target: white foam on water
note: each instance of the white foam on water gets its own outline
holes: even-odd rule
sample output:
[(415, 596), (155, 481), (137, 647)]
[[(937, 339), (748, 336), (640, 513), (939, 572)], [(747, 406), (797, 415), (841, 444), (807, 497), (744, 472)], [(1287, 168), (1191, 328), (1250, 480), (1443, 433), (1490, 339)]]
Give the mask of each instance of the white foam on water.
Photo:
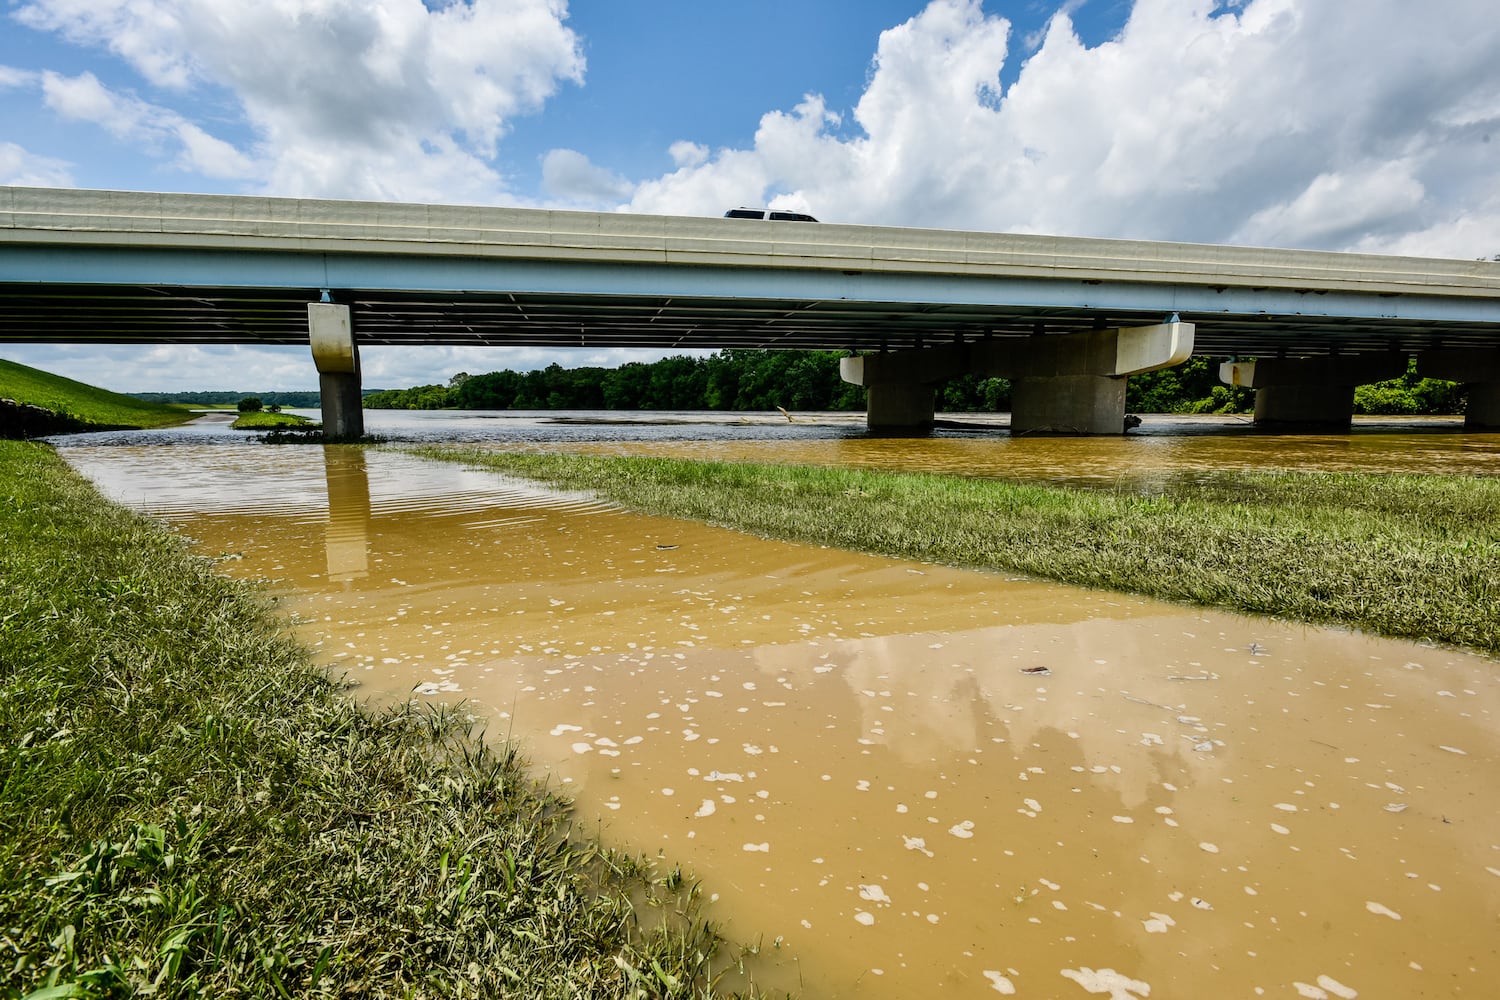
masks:
[(584, 727), (568, 724), (559, 724), (549, 731), (551, 736), (561, 736), (570, 732), (582, 732)]
[(968, 820), (964, 820), (958, 824), (949, 828), (948, 832), (954, 836), (963, 839), (968, 839), (973, 837), (974, 822)]
[(594, 749), (589, 743), (583, 742), (576, 742), (571, 745), (572, 751), (577, 754), (584, 754), (590, 752)]
[(1277, 803), (1272, 807), (1276, 809), (1287, 812), (1297, 812), (1298, 808), (1296, 805), (1287, 803)]
[(859, 889), (859, 896), (865, 900), (888, 905), (893, 902), (881, 886), (872, 884), (860, 884)]
[(925, 839), (920, 837), (907, 837), (903, 835), (903, 839), (906, 849), (919, 851), (929, 857), (935, 857), (934, 853), (926, 847)]
[(1034, 812), (1038, 812), (1042, 811), (1042, 807), (1036, 799), (1028, 798), (1024, 800), (1024, 802), (1028, 809)]
[(711, 799), (703, 799), (699, 808), (694, 814), (695, 818), (703, 818), (713, 815), (716, 810), (716, 803)]
[(1332, 994), (1345, 1000), (1353, 1000), (1359, 996), (1357, 991), (1326, 975), (1320, 975), (1317, 980), (1318, 985)]
[(1286, 835), (1290, 833), (1289, 828), (1279, 824), (1271, 823), (1270, 827), (1273, 831), (1279, 834)]
[(1459, 755), (1467, 756), (1467, 752), (1458, 748), (1445, 745), (1439, 745), (1439, 749)]
[(661, 789), (661, 794), (668, 797), (675, 795), (675, 790), (670, 787), (665, 787)]
[(1134, 824), (1134, 818), (1132, 817), (1119, 815), (1115, 815), (1110, 818), (1115, 822), (1122, 824)]
[(1219, 850), (1218, 846), (1209, 842), (1200, 842), (1198, 846), (1205, 852), (1217, 854)]
[(1367, 910), (1374, 914), (1386, 916), (1398, 921), (1402, 919), (1401, 915), (1392, 910), (1380, 903), (1373, 901), (1367, 901), (1365, 905)]
[(1003, 995), (1013, 995), (1017, 992), (1011, 980), (997, 971), (989, 970), (984, 970), (982, 974), (989, 980), (994, 990)]
[(875, 921), (874, 915), (862, 910), (856, 910), (854, 916), (855, 921), (865, 926), (873, 925)]
[(747, 843), (743, 845), (742, 849), (747, 852), (755, 852), (768, 853), (770, 848), (767, 842), (759, 843)]
[(1328, 1000), (1328, 996), (1327, 992), (1318, 987), (1298, 981), (1293, 981), (1293, 985), (1299, 996), (1312, 1000)]
[(1149, 997), (1151, 988), (1148, 983), (1131, 979), (1109, 968), (1095, 970), (1081, 966), (1079, 970), (1067, 969), (1061, 970), (1061, 975), (1076, 982), (1088, 992), (1096, 994), (1108, 994), (1111, 1000), (1135, 1000), (1139, 997)]

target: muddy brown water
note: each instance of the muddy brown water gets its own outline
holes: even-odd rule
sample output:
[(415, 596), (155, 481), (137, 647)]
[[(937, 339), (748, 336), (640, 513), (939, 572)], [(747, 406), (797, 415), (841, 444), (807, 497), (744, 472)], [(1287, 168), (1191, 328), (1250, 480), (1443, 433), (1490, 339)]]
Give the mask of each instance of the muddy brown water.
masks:
[[(521, 739), (541, 770), (576, 798), (581, 825), (613, 842), (684, 865), (716, 899), (711, 911), (732, 937), (759, 944), (758, 981), (814, 997), (1496, 996), (1500, 989), (1500, 685), (1494, 660), (1455, 651), (1030, 581), (758, 539), (694, 523), (643, 517), (597, 502), (387, 450), (67, 446), (65, 456), (113, 497), (169, 522), (233, 574), (270, 580), (326, 663), (350, 674), (370, 698), (463, 699), (494, 733)], [(974, 457), (922, 443), (915, 462), (973, 464)], [(775, 450), (759, 442), (727, 442), (718, 449)], [(848, 442), (787, 444), (826, 452)]]

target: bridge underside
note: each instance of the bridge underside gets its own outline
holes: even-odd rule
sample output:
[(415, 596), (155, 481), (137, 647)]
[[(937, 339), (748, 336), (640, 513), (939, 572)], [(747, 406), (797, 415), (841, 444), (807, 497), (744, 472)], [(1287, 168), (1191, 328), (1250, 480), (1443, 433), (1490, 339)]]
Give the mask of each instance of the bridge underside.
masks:
[[(1024, 338), (1161, 322), (1170, 308), (1019, 306), (836, 300), (512, 292), (417, 292), (332, 288), (331, 300), (349, 306), (359, 344), (369, 346), (473, 345), (575, 348), (902, 350), (1003, 338)], [(307, 303), (320, 300), (322, 287), (267, 289), (218, 287), (76, 285), (50, 284), (0, 284), (0, 342), (64, 341), (77, 343), (308, 344)], [(1196, 327), (1194, 353), (1216, 357), (1312, 356), (1395, 351), (1414, 353), (1434, 347), (1495, 347), (1497, 328), (1470, 321), (1228, 313), (1179, 309), (1178, 316)]]

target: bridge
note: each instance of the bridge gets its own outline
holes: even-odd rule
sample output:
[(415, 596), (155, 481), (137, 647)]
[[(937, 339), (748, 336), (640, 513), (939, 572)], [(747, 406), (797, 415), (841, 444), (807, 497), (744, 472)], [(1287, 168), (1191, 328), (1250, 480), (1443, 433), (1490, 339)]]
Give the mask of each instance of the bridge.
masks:
[(0, 187), (0, 342), (308, 344), (320, 374), (325, 424), (335, 438), (361, 434), (359, 348), (364, 345), (826, 349), (847, 351), (842, 376), (867, 388), (869, 425), (892, 429), (931, 426), (935, 385), (960, 374), (999, 375), (1013, 380), (1012, 432), (1120, 433), (1126, 376), (1181, 363), (1193, 353), (1226, 358), (1220, 377), (1256, 389), (1256, 421), (1268, 425), (1348, 425), (1354, 386), (1400, 375), (1414, 355), (1423, 374), (1468, 384), (1468, 428), (1500, 428), (1500, 264), (1490, 262), (920, 229), (479, 207)]

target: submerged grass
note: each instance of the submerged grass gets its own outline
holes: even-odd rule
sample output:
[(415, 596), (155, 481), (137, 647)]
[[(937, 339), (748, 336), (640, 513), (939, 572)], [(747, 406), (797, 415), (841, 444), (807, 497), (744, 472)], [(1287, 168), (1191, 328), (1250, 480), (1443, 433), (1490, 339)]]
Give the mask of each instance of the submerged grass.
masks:
[(360, 709), (310, 662), (250, 587), (224, 579), (168, 532), (108, 504), (43, 445), (0, 443), (0, 997), (246, 996), (575, 997), (707, 997), (733, 959), (700, 914), (694, 885), (571, 836), (566, 806), (530, 779), (514, 750), (475, 739), (460, 712), (406, 706), (373, 713)]
[(571, 489), (591, 491), (643, 512), (702, 520), (767, 536), (960, 566), (1009, 572), (1184, 602), (1500, 652), (1500, 480), (1453, 476), (1406, 476), (1276, 471), (1170, 477), (1147, 493), (1019, 483), (946, 475), (648, 458), (519, 453), (428, 447), (415, 450), (428, 457), (461, 461)]

